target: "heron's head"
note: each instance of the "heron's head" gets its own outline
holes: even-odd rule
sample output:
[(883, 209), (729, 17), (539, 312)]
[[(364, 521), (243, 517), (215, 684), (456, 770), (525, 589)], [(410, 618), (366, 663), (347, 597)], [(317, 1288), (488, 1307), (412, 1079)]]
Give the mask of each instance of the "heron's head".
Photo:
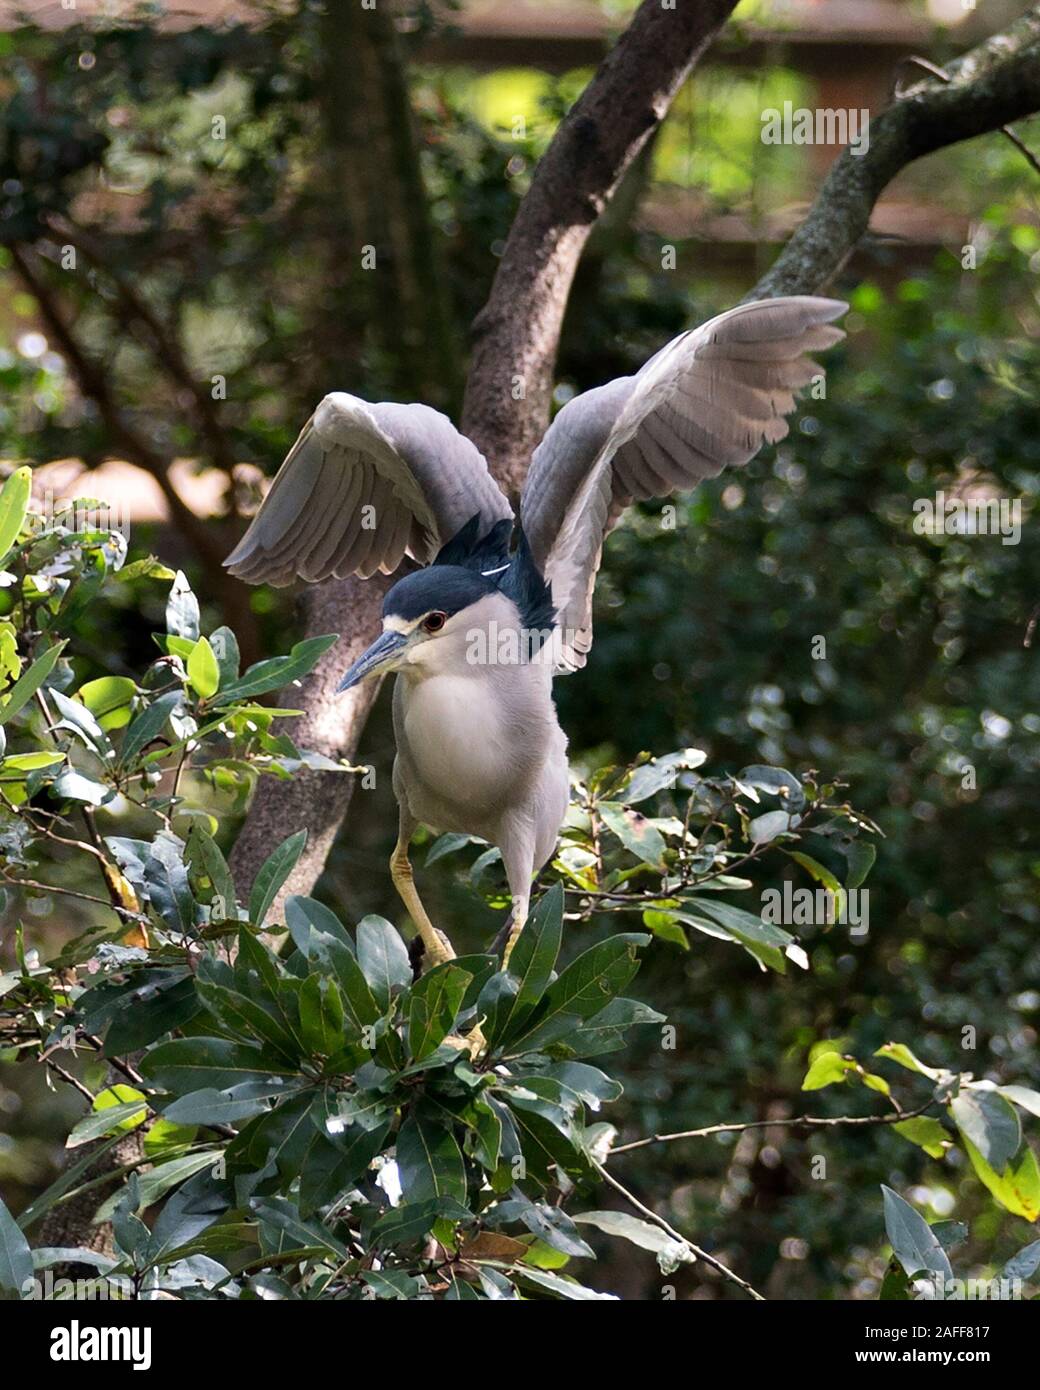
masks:
[(451, 564), (437, 564), (402, 578), (386, 593), (382, 613), (382, 633), (348, 670), (338, 688), (340, 694), (365, 680), (409, 665), (444, 666), (463, 660), (467, 632), (494, 617), (505, 617), (509, 609), (497, 612), (501, 605), (515, 606), (501, 593), (496, 577)]

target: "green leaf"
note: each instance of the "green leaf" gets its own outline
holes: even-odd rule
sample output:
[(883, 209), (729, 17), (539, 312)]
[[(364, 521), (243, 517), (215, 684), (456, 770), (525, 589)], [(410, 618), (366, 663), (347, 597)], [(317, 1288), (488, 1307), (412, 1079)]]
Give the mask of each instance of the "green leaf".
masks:
[(172, 691), (159, 696), (150, 703), (133, 719), (125, 733), (119, 757), (120, 764), (125, 767), (131, 766), (146, 747), (163, 732), (173, 711), (181, 704), (182, 697), (179, 691)]
[(791, 934), (753, 914), (730, 904), (699, 895), (684, 898), (685, 910), (677, 915), (684, 922), (712, 935), (728, 937), (741, 945), (762, 964), (780, 973), (785, 973), (785, 953), (795, 940)]
[(211, 644), (219, 669), (219, 683), (225, 685), (237, 680), (239, 676), (240, 656), (237, 640), (233, 631), (224, 625), (215, 630), (210, 639)]
[(322, 654), (339, 640), (337, 633), (304, 640), (293, 646), (289, 655), (269, 659), (255, 664), (237, 681), (232, 681), (221, 689), (218, 703), (221, 708), (244, 699), (250, 699), (299, 679), (313, 669)]
[(164, 581), (174, 580), (175, 572), (163, 564), (154, 556), (149, 556), (123, 566), (116, 578), (121, 582), (141, 578), (152, 578)]
[[(202, 1151), (173, 1158), (157, 1165), (147, 1172), (138, 1175), (138, 1212), (151, 1206), (175, 1187), (198, 1172), (213, 1165), (219, 1158), (218, 1151)], [(96, 1212), (95, 1220), (100, 1222), (110, 1218), (120, 1198), (120, 1193), (117, 1189)]]
[(460, 833), (445, 833), (437, 838), (428, 851), (424, 862), (426, 867), (472, 843), (486, 844), (486, 842), (472, 835)]
[(969, 1228), (966, 1223), (953, 1220), (934, 1222), (931, 1226), (932, 1232), (947, 1253), (955, 1249), (967, 1240), (969, 1233)]
[(194, 822), (188, 834), (186, 848), (186, 857), (195, 877), (208, 879), (211, 886), (211, 900), (216, 902), (219, 918), (230, 918), (235, 914), (237, 902), (234, 881), (226, 859), (213, 838), (201, 824)]
[(706, 761), (707, 754), (700, 749), (689, 748), (640, 764), (628, 773), (614, 793), (615, 798), (627, 806), (638, 803), (665, 789), (674, 787), (680, 772), (694, 770)]
[(249, 905), (249, 919), (255, 926), (264, 925), (267, 914), (279, 891), (299, 859), (307, 842), (307, 832), (305, 828), (290, 836), (275, 849), (258, 871), (250, 894)]
[(561, 945), (564, 901), (563, 885), (558, 883), (552, 886), (533, 907), (516, 942), (510, 958), (508, 973), (517, 981), (517, 990), (501, 1021), (501, 1039), (507, 1039), (511, 1031), (523, 1023), (540, 1001), (552, 977)]
[(1016, 1110), (996, 1090), (965, 1088), (951, 1101), (949, 1111), (963, 1137), (971, 1142), (988, 1165), (998, 1173), (1003, 1171), (1018, 1150), (1022, 1137), (1021, 1125)]
[(894, 1131), (936, 1159), (942, 1158), (951, 1145), (951, 1141), (941, 1123), (933, 1117), (919, 1116), (891, 1125)]
[(1006, 1085), (998, 1088), (1000, 1094), (1032, 1115), (1040, 1117), (1040, 1092), (1023, 1086), (1015, 1085)]
[(962, 1136), (965, 1147), (977, 1176), (1001, 1205), (1011, 1212), (1033, 1223), (1040, 1218), (1040, 1166), (1031, 1148), (1026, 1147), (1017, 1169), (1012, 1169), (1009, 1165), (1001, 1174), (994, 1170), (967, 1137)]
[(421, 1201), (404, 1203), (384, 1213), (375, 1223), (372, 1230), (373, 1243), (378, 1247), (396, 1247), (420, 1241), (430, 1232), (437, 1221), (443, 1218), (454, 1221), (473, 1220), (472, 1212), (453, 1198), (429, 1198)]
[(825, 1051), (816, 1057), (810, 1066), (800, 1088), (804, 1091), (810, 1091), (822, 1089), (831, 1085), (846, 1082), (849, 1072), (856, 1072), (856, 1064), (855, 1060), (833, 1051)]
[(300, 1175), (300, 1200), (302, 1213), (306, 1215), (337, 1200), (359, 1180), (382, 1149), (389, 1133), (390, 1123), (389, 1118), (371, 1130), (358, 1126), (349, 1126), (340, 1138), (333, 1142), (322, 1134), (316, 1135), (303, 1159)]
[(817, 860), (801, 851), (787, 851), (788, 855), (803, 867), (813, 879), (822, 884), (830, 896), (835, 920), (839, 920), (844, 913), (845, 905), (845, 891), (835, 875)]
[(504, 1205), (503, 1213), (515, 1214), (526, 1227), (541, 1241), (553, 1249), (569, 1257), (594, 1258), (594, 1253), (589, 1245), (582, 1239), (572, 1218), (561, 1209), (546, 1202), (531, 1202), (518, 1189), (514, 1189), (513, 1199)]
[(927, 1270), (951, 1279), (952, 1269), (949, 1259), (931, 1228), (921, 1215), (894, 1191), (882, 1184), (886, 1232), (894, 1254), (909, 1277)]
[(0, 493), (0, 567), (16, 542), (25, 522), (31, 495), (31, 469), (23, 466), (14, 470), (7, 478)]
[(313, 941), (312, 937), (316, 932), (319, 937), (330, 937), (341, 943), (353, 954), (354, 945), (346, 929), (333, 911), (317, 899), (294, 894), (285, 901), (286, 923), (293, 941), (302, 954), (309, 959), (320, 957), (322, 943)]
[(576, 1025), (575, 1031), (565, 1039), (567, 1046), (576, 1057), (589, 1057), (615, 1051), (624, 1046), (626, 1030), (633, 1025), (663, 1023), (666, 1017), (639, 1001), (623, 998), (616, 998), (590, 1020)]
[(51, 790), (59, 798), (82, 802), (93, 807), (99, 807), (105, 804), (117, 794), (114, 788), (84, 775), (69, 767), (61, 773), (53, 782)]
[(295, 1069), (279, 1062), (273, 1062), (268, 1054), (259, 1048), (219, 1038), (191, 1037), (161, 1044), (147, 1053), (141, 1064), (142, 1073), (164, 1090), (183, 1095), (205, 1088), (226, 1089), (243, 1082), (265, 1080), (273, 1076), (297, 1076)]
[(109, 1106), (87, 1116), (74, 1126), (66, 1141), (66, 1147), (71, 1149), (98, 1138), (117, 1129), (122, 1133), (143, 1123), (146, 1117), (147, 1105), (143, 1096), (138, 1100), (132, 1100)]
[(480, 1163), (492, 1174), (498, 1167), (501, 1155), (502, 1137), (502, 1123), (500, 1115), (484, 1097), (477, 1097), (473, 1102), (470, 1110), (465, 1115), (472, 1127), (472, 1150)]
[(449, 1196), (464, 1205), (467, 1199), (467, 1186), (463, 1156), (451, 1131), (431, 1117), (422, 1107), (415, 1107), (404, 1121), (397, 1138), (396, 1155), (402, 1191), (406, 1200), (411, 1203)]
[(524, 1032), (509, 1045), (512, 1052), (522, 1050), (533, 1051), (570, 1032), (576, 1021), (592, 1017), (624, 989), (638, 969), (637, 949), (650, 939), (646, 934), (627, 933), (614, 936), (586, 950), (549, 986), (540, 1005), (531, 1016)]
[(849, 889), (859, 888), (866, 879), (876, 859), (877, 851), (875, 845), (857, 838), (843, 848), (847, 866), (844, 885)]
[(659, 939), (667, 941), (687, 952), (690, 948), (686, 932), (678, 917), (674, 912), (646, 908), (642, 914), (642, 923)]
[(790, 826), (790, 817), (788, 813), (782, 810), (773, 810), (765, 813), (750, 820), (748, 827), (748, 833), (752, 843), (756, 845), (768, 843), (789, 830)]
[(583, 1063), (570, 1061), (553, 1064), (543, 1069), (542, 1075), (555, 1081), (564, 1095), (560, 1103), (567, 1104), (567, 1096), (571, 1097), (573, 1104), (580, 1103), (597, 1112), (602, 1102), (611, 1102), (619, 1098), (624, 1090), (621, 1084), (609, 1077), (597, 1068)]
[(22, 1297), (24, 1285), (33, 1278), (33, 1260), (28, 1243), (22, 1231), (16, 1223), (4, 1202), (0, 1199), (0, 1288), (12, 1291)]
[(765, 765), (751, 765), (741, 770), (734, 780), (744, 789), (751, 788), (769, 793), (778, 797), (784, 810), (790, 812), (800, 812), (805, 804), (805, 794), (800, 780), (787, 769)]
[(175, 575), (168, 598), (166, 609), (166, 629), (169, 634), (196, 641), (199, 636), (199, 624), (200, 614), (198, 601), (192, 591), (185, 575), (179, 569)]
[(62, 752), (40, 751), (36, 752), (10, 755), (2, 760), (2, 775), (6, 778), (10, 778), (12, 774), (18, 774), (18, 780), (22, 780), (23, 774), (58, 765), (64, 761), (65, 756)]
[(163, 1113), (164, 1118), (178, 1124), (210, 1126), (220, 1124), (240, 1124), (270, 1109), (268, 1097), (235, 1098), (232, 1090), (220, 1090), (212, 1088), (204, 1088), (181, 1097), (168, 1106)]
[(362, 919), (357, 928), (357, 960), (374, 997), (383, 1011), (388, 1006), (393, 992), (412, 984), (412, 970), (405, 944), (398, 931), (386, 920), (373, 914)]
[(111, 745), (104, 732), (92, 714), (81, 701), (69, 698), (56, 689), (51, 689), (50, 698), (62, 717), (54, 727), (70, 732), (89, 749), (99, 757), (105, 760), (111, 753)]
[(598, 804), (597, 812), (608, 829), (636, 858), (653, 867), (663, 871), (666, 843), (660, 832), (649, 819), (639, 812), (618, 803), (605, 801)]
[(216, 693), (220, 683), (220, 671), (216, 657), (207, 638), (201, 636), (194, 646), (187, 662), (187, 676), (192, 687), (202, 699), (208, 699)]
[(874, 1055), (886, 1058), (902, 1066), (907, 1069), (935, 1080), (939, 1080), (943, 1073), (939, 1070), (927, 1066), (919, 1061), (909, 1048), (902, 1043), (890, 1042), (877, 1049)]
[(304, 1220), (293, 1205), (285, 1198), (273, 1196), (261, 1199), (254, 1198), (250, 1205), (260, 1219), (286, 1235), (295, 1248), (319, 1247), (331, 1251), (340, 1260), (351, 1259), (351, 1253), (335, 1235), (322, 1223), (312, 1220)]
[(373, 1289), (378, 1297), (405, 1301), (415, 1299), (418, 1295), (421, 1286), (418, 1279), (401, 1271), (392, 1271), (385, 1272), (363, 1269), (360, 1276), (368, 1286)]
[(565, 1173), (578, 1174), (587, 1171), (588, 1161), (578, 1147), (578, 1136), (570, 1137), (566, 1131), (567, 1125), (565, 1116), (561, 1125), (529, 1105), (521, 1105), (516, 1097), (510, 1096), (510, 1113), (519, 1139), (528, 1174), (546, 1187), (559, 1179), (555, 1169)]
[(257, 1038), (270, 1045), (278, 1056), (294, 1062), (299, 1056), (302, 1044), (293, 1027), (276, 1005), (259, 1002), (233, 988), (231, 982), (236, 979), (225, 963), (208, 957), (200, 962), (195, 984), (200, 998), (210, 1012), (230, 1032), (239, 1034), (247, 1044)]
[(331, 1057), (342, 1049), (344, 1042), (344, 1009), (341, 995), (335, 980), (312, 973), (301, 983), (298, 998), (301, 1031), (305, 1046), (314, 1054)]
[(63, 640), (56, 643), (46, 651), (25, 671), (7, 694), (0, 710), (0, 725), (4, 725), (20, 711), (43, 685), (45, 681), (52, 671), (67, 643)]
[(411, 988), (408, 1017), (408, 1043), (410, 1055), (416, 1060), (422, 1060), (431, 1054), (452, 1030), (467, 988), (473, 977), (466, 971), (457, 968), (451, 961), (440, 965), (424, 974)]
[(597, 1292), (586, 1287), (575, 1281), (556, 1275), (544, 1270), (538, 1270), (526, 1265), (517, 1265), (511, 1272), (517, 1277), (555, 1294), (559, 1297), (571, 1301), (616, 1301), (616, 1295)]
[(671, 1272), (682, 1263), (692, 1263), (696, 1258), (691, 1250), (659, 1228), (643, 1220), (618, 1211), (594, 1211), (574, 1215), (575, 1223), (591, 1225), (610, 1235), (625, 1239), (643, 1249), (653, 1252), (670, 1267), (666, 1272)]
[(1030, 1280), (1040, 1267), (1040, 1240), (1029, 1243), (1005, 1264), (1001, 1272), (1001, 1278)]

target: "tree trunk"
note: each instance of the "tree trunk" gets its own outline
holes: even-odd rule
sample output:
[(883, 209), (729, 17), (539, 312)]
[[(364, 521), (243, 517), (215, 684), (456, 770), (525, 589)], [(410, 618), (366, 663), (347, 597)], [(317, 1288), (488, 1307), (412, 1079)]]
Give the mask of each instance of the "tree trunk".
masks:
[[(347, 668), (380, 631), (380, 608), (387, 580), (375, 577), (367, 581), (341, 580), (310, 587), (300, 596), (306, 629), (312, 635), (338, 632), (342, 640), (327, 651), (299, 689), (292, 688), (282, 693), (281, 704), (306, 711), (301, 719), (293, 721), (291, 736), (300, 748), (311, 749), (334, 759), (353, 759), (364, 724), (377, 693), (377, 683), (369, 681), (338, 697), (334, 691)], [(346, 772), (301, 771), (288, 782), (265, 776), (257, 786), (248, 815), (231, 854), (230, 865), (240, 896), (246, 896), (261, 864), (285, 837), (305, 827), (308, 833), (306, 847), (272, 907), (272, 920), (282, 921), (284, 901), (291, 894), (309, 895), (319, 878), (354, 791), (357, 775)]]

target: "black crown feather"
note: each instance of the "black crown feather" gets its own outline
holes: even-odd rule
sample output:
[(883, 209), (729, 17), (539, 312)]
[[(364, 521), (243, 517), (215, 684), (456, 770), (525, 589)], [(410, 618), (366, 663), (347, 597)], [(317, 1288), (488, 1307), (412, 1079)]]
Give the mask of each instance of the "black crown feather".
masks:
[(510, 551), (513, 522), (507, 518), (496, 522), (482, 538), (480, 534), (481, 516), (475, 515), (443, 546), (429, 567), (400, 579), (385, 596), (382, 612), (411, 620), (437, 608), (451, 615), (466, 608), (496, 590), (509, 597), (519, 610), (522, 627), (529, 633), (541, 635), (536, 647), (540, 648), (554, 627), (556, 619), (551, 590), (537, 566), (523, 531), (519, 529), (517, 549)]

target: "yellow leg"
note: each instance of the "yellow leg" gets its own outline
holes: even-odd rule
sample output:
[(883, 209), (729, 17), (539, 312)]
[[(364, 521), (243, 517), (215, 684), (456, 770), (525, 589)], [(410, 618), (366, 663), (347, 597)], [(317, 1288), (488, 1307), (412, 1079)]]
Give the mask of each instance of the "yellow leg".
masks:
[(514, 901), (514, 913), (513, 918), (503, 952), (502, 965), (503, 970), (507, 969), (513, 949), (524, 927), (528, 913), (529, 899), (527, 895), (522, 898)]
[[(455, 959), (456, 955), (446, 935), (434, 927), (425, 910), (415, 886), (413, 871), (408, 855), (408, 845), (410, 837), (403, 826), (390, 861), (391, 875), (396, 889), (413, 920), (424, 943), (429, 968)], [(449, 1035), (444, 1042), (470, 1052), (474, 1059), (487, 1047), (486, 1041), (478, 1022), (465, 1037)]]
[(455, 959), (455, 953), (446, 935), (435, 928), (427, 915), (415, 886), (412, 867), (408, 855), (408, 841), (400, 838), (390, 859), (391, 875), (396, 889), (413, 920), (424, 943), (427, 959), (430, 967)]

